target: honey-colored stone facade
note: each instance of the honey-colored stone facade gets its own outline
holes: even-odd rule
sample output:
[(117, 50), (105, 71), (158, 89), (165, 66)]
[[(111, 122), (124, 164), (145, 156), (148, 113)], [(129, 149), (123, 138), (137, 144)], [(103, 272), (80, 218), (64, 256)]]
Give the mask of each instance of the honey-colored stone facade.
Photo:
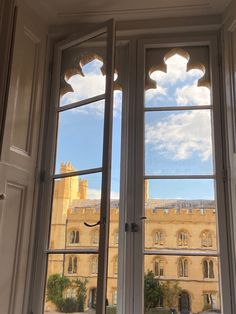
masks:
[[(148, 183), (146, 183), (145, 198), (146, 196), (145, 248), (149, 255), (144, 256), (145, 271), (152, 270), (161, 281), (168, 281), (178, 282), (180, 287), (188, 294), (190, 306), (190, 313), (198, 313), (208, 306), (219, 309), (220, 303), (218, 276), (218, 257), (207, 256), (209, 252), (217, 253), (216, 218), (214, 202), (201, 200), (194, 201), (176, 200), (156, 200), (148, 199)], [(50, 244), (50, 248), (57, 249), (90, 249), (98, 247), (99, 227), (89, 228), (84, 223), (93, 224), (99, 221), (100, 217), (99, 200), (88, 200), (89, 181), (81, 180), (77, 176), (57, 180), (54, 187), (53, 209), (52, 214)], [(97, 285), (97, 254), (77, 254), (60, 255), (54, 254), (49, 256), (48, 267), (48, 275), (55, 273), (63, 274), (72, 279), (87, 279), (87, 291), (86, 308), (92, 307), (96, 301), (93, 296)], [(119, 200), (111, 200), (108, 281), (107, 298), (109, 304), (117, 304), (118, 240), (119, 218)], [(74, 170), (71, 163), (61, 165), (61, 172), (69, 172)], [(150, 255), (153, 250), (163, 252), (159, 255)], [(201, 253), (201, 256), (185, 256), (184, 253), (192, 255)], [(45, 308), (49, 311), (52, 305), (48, 303)]]

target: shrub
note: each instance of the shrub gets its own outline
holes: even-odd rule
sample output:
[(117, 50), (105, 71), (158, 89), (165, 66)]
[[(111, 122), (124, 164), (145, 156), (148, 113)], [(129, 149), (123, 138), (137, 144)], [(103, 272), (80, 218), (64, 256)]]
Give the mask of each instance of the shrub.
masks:
[[(86, 289), (87, 280), (83, 281), (79, 279), (71, 281), (66, 277), (59, 274), (53, 274), (48, 277), (47, 284), (47, 301), (50, 301), (56, 305), (58, 311), (66, 313), (79, 312), (84, 312), (84, 304), (85, 306), (87, 287)], [(64, 298), (63, 295), (64, 290), (69, 287), (76, 289), (76, 298)]]
[(83, 281), (82, 281), (79, 279), (78, 279), (74, 281), (74, 282), (77, 287), (77, 311), (84, 312), (84, 307), (86, 299), (87, 287), (86, 289), (87, 280)]
[(77, 303), (75, 299), (73, 298), (66, 298), (64, 299), (63, 300), (63, 301), (61, 305), (60, 311), (63, 312), (68, 313), (72, 313), (76, 311), (77, 311)]
[(117, 313), (117, 309), (116, 306), (107, 306), (106, 309), (106, 313), (109, 314), (116, 314)]
[(70, 280), (66, 277), (59, 274), (53, 274), (49, 276), (47, 282), (47, 300), (52, 302), (56, 305), (57, 309), (57, 310), (61, 311), (61, 305), (62, 307), (64, 302), (63, 297), (63, 292), (65, 288), (69, 286), (70, 282)]

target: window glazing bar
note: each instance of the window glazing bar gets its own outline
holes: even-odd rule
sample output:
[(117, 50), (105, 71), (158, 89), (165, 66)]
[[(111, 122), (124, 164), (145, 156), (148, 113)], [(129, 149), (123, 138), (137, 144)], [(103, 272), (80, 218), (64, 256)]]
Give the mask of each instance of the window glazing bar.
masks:
[(85, 170), (70, 172), (66, 173), (58, 174), (53, 175), (53, 179), (68, 178), (66, 177), (79, 176), (86, 175), (102, 172), (103, 170), (103, 168), (101, 167), (99, 168), (93, 168)]
[(144, 253), (144, 255), (152, 255), (177, 256), (206, 256), (219, 257), (219, 253), (216, 251), (208, 252), (210, 251), (201, 251), (195, 252), (191, 250), (192, 251), (183, 250), (179, 251), (175, 250), (145, 250)]
[(145, 107), (144, 110), (148, 112), (157, 111), (173, 111), (190, 110), (201, 110), (205, 109), (206, 110), (213, 109), (213, 107), (212, 105), (208, 105), (206, 106), (175, 106), (157, 107)]
[(45, 250), (45, 254), (97, 254), (99, 253), (98, 248), (94, 249), (49, 249)]
[(58, 108), (58, 111), (61, 112), (71, 109), (72, 109), (93, 103), (105, 99), (105, 94), (101, 94), (101, 95), (96, 96), (79, 101), (66, 105), (62, 106)]
[(157, 179), (214, 179), (216, 178), (215, 175), (146, 175), (145, 174), (144, 179), (148, 180)]

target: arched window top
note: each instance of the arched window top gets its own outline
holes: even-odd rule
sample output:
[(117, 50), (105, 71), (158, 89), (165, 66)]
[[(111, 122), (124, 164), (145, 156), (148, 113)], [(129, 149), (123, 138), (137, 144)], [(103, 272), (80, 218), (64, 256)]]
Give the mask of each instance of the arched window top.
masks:
[(68, 261), (68, 265), (67, 270), (68, 274), (76, 274), (77, 272), (78, 260), (76, 256), (69, 256)]
[[(106, 68), (104, 63), (106, 59), (105, 54), (105, 49), (100, 49), (92, 48), (89, 52), (86, 48), (86, 52), (81, 49), (75, 51), (65, 52), (62, 63), (61, 86), (60, 94), (61, 96), (61, 105), (65, 105), (68, 104), (68, 98), (74, 102), (99, 95), (105, 93)], [(121, 85), (117, 74), (118, 72), (115, 68), (115, 73), (114, 77), (115, 81), (114, 88), (116, 90), (121, 90)], [(86, 84), (90, 86), (89, 90), (84, 88)], [(68, 56), (65, 55), (68, 53)]]
[(154, 275), (160, 277), (164, 277), (164, 266), (165, 262), (163, 258), (159, 257), (156, 257), (153, 262)]
[(114, 258), (114, 274), (117, 275), (118, 273), (118, 258), (117, 254)]
[(177, 234), (177, 245), (182, 247), (184, 246), (188, 246), (189, 244), (189, 239), (190, 235), (188, 231), (184, 229), (182, 229), (178, 231)]
[(206, 279), (208, 278), (211, 279), (215, 278), (214, 271), (214, 261), (211, 259), (206, 258), (208, 259), (204, 259), (202, 263), (203, 267), (203, 278)]
[(117, 228), (114, 232), (114, 244), (117, 245), (118, 245), (119, 241), (119, 232)]
[(181, 258), (179, 258), (178, 263), (178, 276), (181, 277), (188, 277), (188, 269), (189, 263), (187, 258), (183, 257)]
[(155, 245), (162, 245), (160, 246), (164, 245), (165, 240), (166, 236), (166, 234), (162, 229), (158, 229), (154, 231), (153, 234), (153, 241)]
[[(194, 74), (197, 79), (196, 86), (201, 87), (207, 87), (209, 92), (210, 82), (210, 78), (209, 63), (207, 51), (207, 47), (198, 47), (198, 50), (194, 47), (175, 47), (171, 49), (167, 48), (147, 51), (146, 78), (146, 90), (151, 89), (156, 89), (158, 84), (156, 77), (159, 73), (163, 77), (172, 74), (169, 72), (173, 71), (173, 74), (178, 75), (180, 82), (183, 78), (183, 76)], [(182, 71), (177, 71), (176, 67), (178, 64), (182, 65)], [(181, 70), (179, 66), (178, 70)], [(170, 68), (173, 67), (173, 70)]]
[(113, 301), (113, 305), (117, 305), (117, 291), (115, 288), (113, 291), (113, 296), (112, 297)]
[(99, 229), (97, 229), (93, 231), (92, 236), (92, 244), (97, 245), (99, 244)]
[(97, 256), (93, 256), (91, 260), (91, 273), (93, 274), (97, 274), (98, 272), (98, 258)]
[(74, 230), (70, 230), (69, 235), (69, 243), (72, 244), (79, 244), (80, 238), (79, 230), (72, 229)]
[(208, 230), (204, 230), (201, 234), (201, 243), (202, 247), (212, 247), (213, 245), (213, 236), (212, 231)]

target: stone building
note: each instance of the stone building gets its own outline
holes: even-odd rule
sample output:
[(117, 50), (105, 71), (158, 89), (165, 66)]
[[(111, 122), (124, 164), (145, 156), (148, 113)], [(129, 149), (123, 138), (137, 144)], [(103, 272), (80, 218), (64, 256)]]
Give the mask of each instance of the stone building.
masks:
[[(145, 271), (152, 270), (157, 278), (163, 282), (177, 282), (183, 291), (179, 298), (179, 308), (182, 303), (187, 304), (191, 313), (197, 313), (207, 308), (220, 309), (220, 298), (218, 276), (218, 267), (216, 225), (215, 202), (204, 200), (170, 200), (148, 199), (148, 183), (147, 181), (145, 194), (146, 198), (145, 243)], [(75, 248), (88, 249), (98, 248), (99, 238), (99, 225), (89, 229), (84, 223), (93, 224), (99, 221), (100, 209), (99, 199), (88, 199), (89, 182), (74, 176), (56, 181), (54, 189), (54, 194), (51, 227), (50, 247), (54, 249), (71, 249)], [(49, 256), (48, 267), (48, 275), (55, 273), (62, 274), (72, 279), (87, 279), (87, 289), (86, 308), (94, 308), (96, 303), (97, 269), (98, 256), (94, 254), (71, 254), (65, 255), (55, 254)], [(107, 297), (109, 305), (117, 303), (117, 292), (119, 225), (119, 200), (111, 200), (108, 282)], [(73, 168), (71, 163), (61, 165), (63, 172), (71, 171)], [(73, 297), (73, 289), (64, 292), (67, 297)], [(50, 311), (52, 304), (47, 303), (45, 310)], [(157, 250), (162, 253), (158, 256), (151, 253)]]

